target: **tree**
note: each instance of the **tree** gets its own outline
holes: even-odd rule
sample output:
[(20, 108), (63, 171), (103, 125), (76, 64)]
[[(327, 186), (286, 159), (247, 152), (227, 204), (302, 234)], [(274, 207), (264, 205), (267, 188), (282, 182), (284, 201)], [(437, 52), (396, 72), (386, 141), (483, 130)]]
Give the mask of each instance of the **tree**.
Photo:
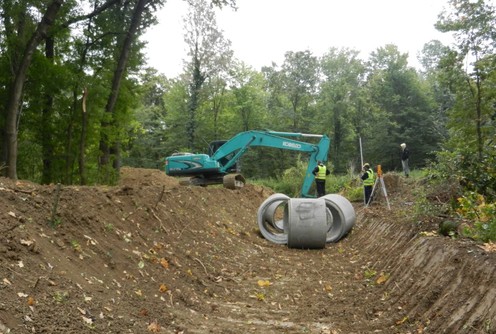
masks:
[(21, 60), (19, 64), (13, 64), (13, 71), (14, 75), (10, 84), (10, 90), (6, 110), (5, 135), (5, 143), (3, 148), (6, 153), (7, 176), (13, 179), (17, 179), (17, 141), (18, 125), (20, 114), (20, 109), (24, 85), (29, 67), (32, 61), (33, 55), (40, 42), (48, 35), (49, 31), (53, 26), (64, 0), (53, 0), (47, 6), (43, 16), (21, 52)]
[(188, 47), (188, 54), (189, 60), (186, 64), (184, 78), (189, 83), (188, 120), (186, 127), (188, 144), (190, 150), (195, 148), (196, 133), (198, 129), (197, 118), (198, 111), (205, 98), (203, 89), (206, 81), (227, 72), (232, 56), (232, 52), (230, 48), (230, 41), (225, 39), (221, 30), (219, 30), (216, 23), (215, 12), (212, 5), (206, 0), (188, 0), (190, 6), (189, 11), (185, 19), (185, 41)]
[(161, 164), (166, 156), (171, 153), (167, 148), (164, 138), (164, 133), (166, 130), (166, 124), (167, 110), (163, 95), (167, 94), (171, 84), (163, 75), (158, 74), (156, 70), (149, 68), (141, 74), (140, 83), (141, 81), (139, 96), (141, 97), (140, 104), (135, 110), (136, 116), (136, 120), (128, 130), (127, 135), (130, 139), (128, 143), (124, 148), (128, 153), (128, 157), (123, 159), (123, 163), (129, 166), (147, 168), (163, 168)]
[(458, 55), (457, 61), (461, 62), (467, 58), (472, 61), (465, 80), (467, 87), (465, 96), (458, 95), (461, 99), (458, 104), (460, 108), (458, 114), (462, 114), (464, 109), (473, 112), (473, 116), (469, 117), (475, 128), (477, 157), (480, 161), (483, 157), (484, 143), (486, 136), (483, 132), (483, 124), (487, 122), (493, 113), (491, 99), (487, 92), (486, 81), (495, 69), (494, 55), (496, 48), (496, 16), (494, 6), (481, 1), (474, 2), (467, 0), (449, 0), (449, 9), (442, 12), (436, 25), (437, 29), (443, 32), (453, 32), (455, 38)]
[[(21, 122), (21, 111), (34, 111), (38, 107), (42, 114), (39, 124), (47, 128), (44, 132), (37, 123), (35, 128), (26, 128), (27, 137), (34, 132), (41, 134), (38, 139), (42, 147), (41, 159), (43, 160), (43, 182), (49, 182), (52, 178), (55, 136), (51, 129), (54, 125), (56, 96), (60, 97), (59, 101), (63, 99), (64, 82), (68, 82), (67, 75), (61, 82), (63, 63), (69, 58), (58, 55), (70, 49), (67, 42), (68, 30), (70, 25), (95, 16), (116, 4), (118, 0), (109, 0), (87, 14), (79, 15), (76, 2), (52, 1), (45, 7), (44, 3), (27, 0), (17, 2), (1, 1), (5, 31), (2, 30), (6, 48), (2, 52), (2, 63), (7, 62), (10, 70), (5, 73), (8, 78), (4, 78), (8, 91), (5, 99), (7, 103), (2, 110), (2, 135), (5, 139), (2, 146), (2, 160), (6, 165), (7, 176), (17, 179), (17, 167), (19, 135), (22, 131)], [(45, 40), (45, 57), (47, 61), (40, 60), (41, 53), (40, 46)], [(44, 96), (35, 97), (32, 92), (43, 92)], [(26, 84), (30, 85), (31, 90), (26, 90)], [(34, 159), (34, 153), (31, 149), (30, 154)], [(38, 101), (44, 101), (42, 106)], [(58, 54), (56, 61), (54, 54)], [(56, 51), (56, 47), (62, 48)], [(54, 88), (58, 83), (59, 87)]]
[(423, 67), (422, 76), (425, 83), (429, 88), (436, 103), (437, 107), (433, 116), (434, 128), (440, 138), (444, 141), (448, 138), (447, 126), (448, 120), (447, 111), (452, 108), (455, 102), (454, 95), (450, 88), (454, 78), (450, 76), (455, 74), (452, 72), (448, 77), (444, 76), (448, 73), (442, 69), (447, 60), (450, 59), (452, 52), (449, 47), (445, 46), (440, 41), (434, 40), (425, 44), (419, 57), (419, 60)]
[(281, 69), (281, 73), (282, 87), (291, 105), (290, 118), (292, 121), (291, 130), (297, 132), (301, 131), (303, 132), (307, 131), (309, 125), (307, 116), (310, 116), (310, 108), (314, 100), (318, 82), (318, 60), (309, 50), (296, 52), (286, 52), (284, 62)]
[(449, 165), (456, 166), (455, 174), (464, 180), (464, 184), (470, 189), (495, 198), (496, 178), (494, 174), (494, 159), (495, 153), (494, 146), (496, 111), (495, 113), (496, 95), (494, 91), (496, 66), (496, 15), (494, 6), (484, 1), (450, 0), (447, 9), (440, 14), (436, 27), (440, 32), (453, 32), (455, 40), (455, 48), (442, 61), (442, 72), (444, 78), (449, 78), (449, 82), (443, 81), (445, 85), (454, 96), (454, 102), (449, 112), (449, 139), (444, 146), (449, 149), (452, 156)]
[(321, 59), (320, 64), (322, 79), (318, 101), (318, 111), (314, 123), (318, 133), (328, 133), (331, 139), (331, 153), (335, 170), (343, 173), (346, 162), (352, 162), (357, 159), (358, 137), (367, 133), (367, 114), (363, 112), (363, 105), (359, 104), (364, 100), (360, 97), (365, 74), (365, 66), (359, 58), (359, 52), (355, 50), (331, 48)]
[(428, 87), (422, 84), (419, 76), (413, 68), (408, 67), (407, 54), (401, 54), (395, 45), (386, 45), (371, 54), (369, 58), (370, 73), (367, 79), (367, 86), (369, 97), (377, 112), (382, 113), (381, 120), (377, 120), (372, 128), (373, 136), (370, 144), (373, 149), (373, 157), (388, 169), (400, 168), (399, 151), (399, 144), (405, 141), (413, 152), (412, 166), (423, 167), (433, 157), (431, 153), (439, 148), (440, 140), (437, 133), (433, 127), (433, 117), (436, 106), (429, 92)]
[[(114, 155), (113, 167), (117, 172), (120, 167), (120, 140), (118, 137), (114, 139), (110, 136), (108, 127), (114, 125), (120, 127), (114, 114), (119, 93), (124, 74), (127, 67), (132, 48), (139, 34), (143, 28), (142, 23), (144, 15), (149, 5), (161, 5), (162, 0), (137, 0), (132, 12), (129, 22), (129, 26), (123, 35), (124, 38), (120, 41), (119, 57), (113, 75), (111, 88), (105, 108), (105, 113), (110, 116), (104, 117), (102, 124), (102, 136), (100, 142), (100, 149), (102, 153), (100, 160), (100, 165), (105, 168), (110, 161), (110, 155)], [(106, 182), (111, 181), (106, 177)]]
[(263, 128), (266, 124), (267, 112), (266, 105), (267, 95), (264, 89), (266, 83), (262, 74), (248, 67), (244, 64), (241, 64), (234, 68), (232, 82), (230, 89), (234, 96), (231, 107), (236, 115), (235, 122), (239, 124), (236, 130), (241, 131), (247, 131), (253, 129), (258, 129)]

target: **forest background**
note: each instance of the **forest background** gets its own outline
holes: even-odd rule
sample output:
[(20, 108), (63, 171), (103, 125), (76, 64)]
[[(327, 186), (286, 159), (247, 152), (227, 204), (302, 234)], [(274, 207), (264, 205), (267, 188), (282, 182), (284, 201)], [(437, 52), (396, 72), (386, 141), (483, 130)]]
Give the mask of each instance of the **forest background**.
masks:
[[(360, 171), (362, 155), (371, 165), (381, 165), (385, 172), (400, 170), (400, 143), (406, 142), (411, 152), (410, 164), (413, 169), (428, 169), (432, 176), (454, 180), (463, 186), (472, 207), (482, 205), (495, 214), (496, 164), (496, 16), (494, 6), (482, 0), (449, 0), (436, 25), (439, 31), (453, 34), (455, 43), (447, 47), (437, 40), (427, 41), (419, 58), (422, 70), (409, 66), (407, 54), (401, 53), (395, 45), (380, 46), (365, 60), (359, 59), (359, 50), (331, 47), (322, 57), (315, 57), (310, 50), (287, 51), (282, 65), (273, 63), (258, 71), (238, 60), (216, 23), (214, 7), (236, 6), (235, 0), (189, 0), (189, 11), (185, 19), (184, 37), (189, 49), (182, 74), (169, 79), (146, 65), (142, 35), (155, 23), (157, 10), (164, 4), (164, 0), (49, 0), (0, 0), (0, 139), (0, 167), (3, 175), (14, 179), (21, 178), (44, 184), (115, 184), (121, 165), (163, 169), (164, 159), (175, 152), (206, 153), (210, 141), (230, 138), (241, 131), (260, 129), (301, 133), (325, 134), (332, 138), (328, 164), (335, 174), (356, 173)], [(281, 178), (288, 170), (306, 162), (304, 157), (288, 151), (261, 148), (247, 152), (241, 162), (243, 173), (250, 178)]]

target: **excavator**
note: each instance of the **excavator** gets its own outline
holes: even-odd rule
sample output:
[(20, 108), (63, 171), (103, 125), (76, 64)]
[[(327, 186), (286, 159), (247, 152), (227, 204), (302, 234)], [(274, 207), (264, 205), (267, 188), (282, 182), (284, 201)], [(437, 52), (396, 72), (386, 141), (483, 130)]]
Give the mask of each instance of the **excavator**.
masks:
[[(175, 153), (165, 159), (165, 173), (170, 176), (188, 177), (187, 183), (191, 185), (204, 186), (220, 184), (229, 189), (239, 189), (245, 185), (246, 180), (239, 170), (237, 162), (250, 147), (268, 147), (309, 153), (309, 161), (299, 197), (306, 197), (311, 198), (316, 196), (309, 193), (314, 177), (312, 173), (318, 161), (326, 162), (331, 139), (324, 135), (269, 131), (253, 130), (239, 133), (227, 141), (215, 141), (209, 144), (209, 154), (195, 154), (184, 152)], [(311, 143), (298, 140), (295, 138), (320, 138), (319, 143)]]

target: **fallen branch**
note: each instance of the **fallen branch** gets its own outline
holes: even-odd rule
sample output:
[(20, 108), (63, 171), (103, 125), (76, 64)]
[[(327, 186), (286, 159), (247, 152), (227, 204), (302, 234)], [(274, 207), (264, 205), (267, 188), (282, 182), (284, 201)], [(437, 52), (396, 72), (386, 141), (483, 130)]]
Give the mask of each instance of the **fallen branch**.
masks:
[(157, 206), (162, 199), (165, 191), (165, 185), (163, 185), (162, 188), (162, 190), (154, 206), (155, 210)]
[(194, 260), (195, 260), (201, 264), (204, 270), (206, 275), (208, 275), (208, 274), (207, 270), (205, 266), (198, 258), (194, 258)]

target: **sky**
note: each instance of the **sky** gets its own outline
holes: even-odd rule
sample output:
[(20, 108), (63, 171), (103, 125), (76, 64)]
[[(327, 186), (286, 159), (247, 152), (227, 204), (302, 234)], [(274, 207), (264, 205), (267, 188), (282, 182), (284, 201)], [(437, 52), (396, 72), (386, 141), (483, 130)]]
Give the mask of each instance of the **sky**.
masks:
[[(395, 44), (401, 53), (409, 53), (409, 65), (418, 67), (417, 55), (427, 42), (436, 39), (448, 45), (453, 41), (451, 35), (437, 31), (433, 26), (448, 0), (237, 0), (238, 11), (226, 7), (217, 12), (217, 25), (223, 32), (225, 38), (231, 41), (235, 57), (257, 70), (264, 66), (269, 66), (274, 62), (278, 65), (283, 64), (285, 52), (310, 50), (314, 56), (321, 56), (332, 47), (341, 48), (350, 48), (359, 51), (362, 58), (366, 60), (370, 53), (387, 44)], [(187, 6), (183, 0), (168, 0), (158, 14), (159, 24), (148, 30), (143, 39), (148, 42), (147, 53), (148, 65), (171, 78), (181, 73), (186, 55), (186, 45), (184, 41), (183, 19), (187, 11)]]

